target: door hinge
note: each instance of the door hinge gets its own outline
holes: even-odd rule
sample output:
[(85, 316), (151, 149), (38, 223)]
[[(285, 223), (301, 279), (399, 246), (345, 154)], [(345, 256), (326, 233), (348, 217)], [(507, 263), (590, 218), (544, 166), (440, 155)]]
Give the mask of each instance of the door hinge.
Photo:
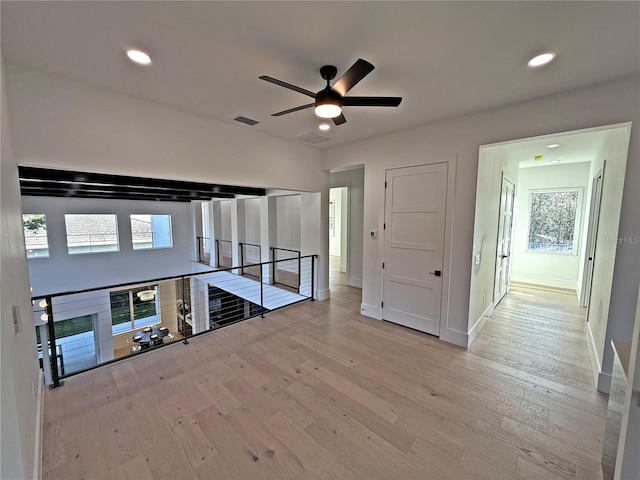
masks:
[(383, 230), (386, 230), (386, 223), (383, 223)]
[(384, 306), (384, 302), (381, 302), (381, 308), (385, 307)]
[(387, 183), (385, 180), (384, 185), (385, 190), (387, 187)]
[(386, 268), (385, 267), (385, 263), (383, 261), (382, 265), (382, 269)]

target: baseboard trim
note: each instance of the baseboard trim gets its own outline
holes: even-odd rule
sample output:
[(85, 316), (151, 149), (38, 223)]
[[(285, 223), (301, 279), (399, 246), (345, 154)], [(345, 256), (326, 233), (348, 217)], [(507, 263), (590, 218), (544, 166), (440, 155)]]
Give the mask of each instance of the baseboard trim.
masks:
[(42, 460), (43, 426), (44, 383), (39, 380), (38, 385), (36, 411), (36, 430), (34, 450), (33, 476), (34, 480), (42, 479)]
[(361, 303), (361, 307), (360, 311), (361, 315), (367, 316), (378, 320), (382, 320), (382, 314), (381, 307), (376, 306), (363, 303)]
[(475, 339), (490, 317), (493, 311), (493, 303), (490, 303), (480, 317), (475, 323), (471, 329), (469, 333), (469, 337), (468, 341), (469, 347)]
[(360, 278), (350, 278), (347, 285), (358, 288), (362, 288), (362, 279)]
[(329, 289), (325, 289), (319, 290), (318, 288), (315, 293), (315, 299), (321, 301), (329, 299), (330, 295), (330, 291)]
[[(590, 323), (587, 321), (586, 328), (586, 332), (588, 347), (589, 354), (591, 362), (592, 374), (598, 390), (602, 391), (604, 390), (600, 390), (601, 378), (601, 365), (600, 361), (591, 329)], [(602, 381), (602, 386), (606, 386), (606, 380)], [(605, 393), (609, 392), (608, 387)], [(609, 380), (609, 388), (610, 386), (610, 378)]]
[(531, 275), (517, 274), (512, 274), (511, 281), (517, 283), (522, 283), (534, 285), (558, 288), (566, 290), (576, 291), (576, 280), (565, 280)]
[(439, 338), (444, 341), (467, 349), (470, 343), (468, 334), (454, 329), (448, 328), (441, 332)]

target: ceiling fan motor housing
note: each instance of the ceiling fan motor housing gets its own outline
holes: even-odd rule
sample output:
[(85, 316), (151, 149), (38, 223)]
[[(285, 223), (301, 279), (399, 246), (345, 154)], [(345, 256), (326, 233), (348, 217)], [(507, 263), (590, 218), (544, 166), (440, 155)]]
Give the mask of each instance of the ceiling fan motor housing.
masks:
[(316, 94), (315, 102), (315, 106), (326, 104), (330, 104), (337, 105), (342, 107), (342, 98), (340, 94), (328, 86)]
[(329, 82), (329, 81), (334, 79), (337, 74), (337, 68), (334, 66), (330, 65), (326, 65), (322, 67), (321, 66), (320, 73), (322, 78)]

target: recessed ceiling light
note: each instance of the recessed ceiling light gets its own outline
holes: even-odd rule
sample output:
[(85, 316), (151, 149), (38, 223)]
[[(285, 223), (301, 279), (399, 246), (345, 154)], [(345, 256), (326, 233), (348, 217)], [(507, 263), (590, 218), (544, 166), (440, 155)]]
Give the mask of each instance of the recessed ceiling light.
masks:
[(552, 52), (546, 52), (535, 56), (528, 61), (527, 66), (534, 68), (539, 67), (547, 64), (556, 58), (556, 54)]
[(318, 128), (323, 131), (326, 131), (330, 129), (330, 125), (327, 123), (321, 123)]
[(546, 148), (550, 149), (554, 149), (560, 146), (558, 145), (560, 144), (554, 143), (552, 144), (546, 145)]
[(129, 59), (133, 62), (140, 65), (151, 65), (151, 58), (149, 54), (141, 50), (137, 49), (127, 49), (126, 53)]
[(558, 159), (552, 159), (550, 162), (554, 164), (556, 164), (560, 163), (560, 160)]

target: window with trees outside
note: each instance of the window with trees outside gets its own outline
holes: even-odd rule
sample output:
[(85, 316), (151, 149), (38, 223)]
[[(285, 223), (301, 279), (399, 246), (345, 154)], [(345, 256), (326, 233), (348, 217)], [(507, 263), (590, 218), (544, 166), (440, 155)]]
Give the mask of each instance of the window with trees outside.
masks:
[(172, 239), (171, 216), (167, 215), (133, 214), (130, 216), (132, 240), (133, 249), (137, 250), (141, 249), (172, 248)]
[(114, 214), (65, 214), (65, 222), (68, 252), (70, 254), (96, 253), (103, 252), (115, 252), (119, 251), (118, 233), (117, 226), (117, 216)]
[(49, 257), (49, 253), (46, 224), (46, 218), (44, 214), (23, 214), (23, 222), (25, 241), (25, 245), (28, 259), (37, 258)]
[(158, 323), (157, 292), (157, 285), (147, 285), (126, 290), (110, 292), (110, 303), (112, 323), (112, 333), (116, 334), (125, 332), (156, 323)]
[(528, 252), (573, 255), (577, 254), (577, 220), (580, 209), (581, 195), (581, 189), (565, 189), (561, 190), (539, 190), (530, 192), (529, 215)]

